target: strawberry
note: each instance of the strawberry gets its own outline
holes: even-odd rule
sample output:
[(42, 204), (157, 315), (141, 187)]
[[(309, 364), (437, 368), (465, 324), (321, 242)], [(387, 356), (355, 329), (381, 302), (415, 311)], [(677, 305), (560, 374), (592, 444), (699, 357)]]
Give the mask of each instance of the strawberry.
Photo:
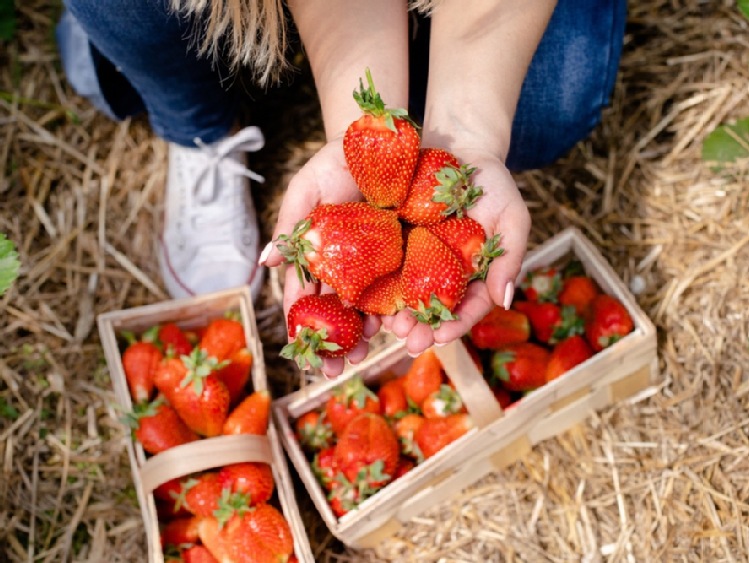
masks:
[(243, 324), (238, 320), (229, 316), (211, 320), (205, 328), (198, 343), (198, 347), (205, 351), (205, 356), (214, 358), (220, 362), (229, 359), (232, 354), (247, 346), (245, 332)]
[(539, 267), (527, 272), (521, 282), (520, 287), (523, 291), (525, 296), (529, 301), (540, 302), (555, 302), (562, 287), (562, 279), (561, 274), (557, 268), (549, 266), (550, 267)]
[(159, 500), (169, 502), (173, 502), (180, 493), (182, 487), (180, 478), (175, 478), (163, 483), (153, 490), (153, 494), (156, 500)]
[(219, 500), (223, 494), (224, 486), (219, 480), (217, 472), (211, 471), (186, 479), (182, 484), (182, 491), (176, 502), (178, 508), (183, 506), (193, 515), (201, 517), (211, 516), (219, 507)]
[(160, 325), (154, 325), (145, 332), (143, 336), (144, 340), (151, 342), (159, 347), (165, 355), (174, 356), (188, 355), (192, 350), (193, 346), (186, 334), (176, 323), (170, 322)]
[(222, 562), (247, 563), (276, 563), (288, 560), (294, 549), (293, 537), (288, 523), (280, 512), (268, 503), (248, 508), (242, 501), (241, 495), (236, 494), (229, 497), (222, 498), (217, 516), (203, 518), (199, 523), (198, 530), (201, 541), (216, 559)]
[(563, 306), (568, 305), (573, 306), (578, 316), (585, 318), (593, 300), (600, 292), (594, 280), (587, 276), (583, 275), (581, 276), (574, 276), (564, 279), (561, 291), (558, 296), (558, 303)]
[(325, 415), (336, 435), (340, 436), (351, 420), (363, 413), (380, 413), (380, 401), (375, 393), (367, 387), (361, 377), (355, 376), (337, 385), (333, 390), (331, 395), (325, 403)]
[(194, 545), (183, 550), (181, 554), (182, 561), (185, 563), (220, 563), (210, 552), (205, 546), (199, 545)]
[(371, 489), (367, 489), (364, 485), (360, 486), (356, 486), (352, 483), (338, 470), (333, 480), (328, 497), (329, 504), (335, 516), (340, 518), (352, 510), (358, 507), (361, 502), (376, 491)]
[(427, 228), (452, 250), (461, 260), (466, 277), (470, 280), (476, 279), (485, 280), (491, 262), (504, 253), (504, 249), (499, 246), (500, 236), (496, 235), (488, 239), (482, 226), (477, 221), (467, 217), (451, 217), (435, 225), (431, 225)]
[(329, 447), (332, 443), (334, 434), (331, 424), (327, 420), (324, 412), (314, 410), (303, 414), (295, 421), (295, 428), (296, 436), (299, 442), (305, 450), (316, 451)]
[(412, 309), (417, 320), (434, 328), (438, 328), (442, 321), (454, 320), (458, 317), (452, 313), (465, 294), (467, 281), (461, 261), (455, 253), (435, 235), (425, 227), (416, 227), (409, 232), (402, 271), (402, 291), (405, 304)]
[(439, 390), (441, 385), (445, 380), (445, 375), (442, 365), (433, 348), (429, 348), (413, 359), (404, 377), (404, 388), (407, 398), (417, 406), (420, 407), (425, 399), (432, 393)]
[(339, 204), (320, 204), (304, 219), (297, 223), (291, 235), (281, 235), (278, 239), (278, 249), (287, 261), (294, 264), (300, 281), (320, 281), (330, 286), (348, 306), (356, 303), (363, 290), (378, 278), (394, 271), (401, 265), (403, 253), (402, 228), (395, 211), (377, 208), (365, 202), (348, 202)]
[(227, 364), (223, 367), (217, 370), (216, 376), (226, 387), (229, 392), (231, 406), (237, 404), (244, 396), (246, 391), (246, 387), (251, 377), (251, 372), (253, 361), (253, 356), (248, 348), (244, 347), (232, 353), (227, 359)]
[(387, 422), (380, 414), (362, 413), (352, 420), (340, 435), (335, 447), (335, 462), (338, 468), (348, 480), (358, 486), (364, 486), (368, 489), (376, 489), (381, 487), (391, 480), (397, 466), (400, 450), (397, 438)]
[(335, 488), (335, 479), (339, 472), (335, 460), (335, 446), (328, 446), (315, 454), (311, 463), (312, 470), (320, 483), (329, 492)]
[(378, 207), (395, 207), (405, 200), (414, 172), (419, 154), (420, 137), (405, 109), (388, 109), (375, 88), (370, 71), (365, 72), (368, 85), (366, 90), (360, 79), (360, 91), (354, 91), (354, 98), (363, 112), (361, 117), (349, 125), (344, 135), (343, 144), (344, 155), (350, 171), (358, 187), (368, 202)]
[(223, 489), (228, 489), (233, 493), (241, 493), (247, 496), (249, 506), (269, 502), (274, 490), (274, 480), (270, 465), (259, 462), (243, 462), (224, 466), (218, 472), (218, 480)]
[(518, 301), (513, 305), (515, 309), (528, 317), (533, 334), (537, 340), (545, 344), (554, 344), (570, 336), (584, 333), (584, 322), (576, 313), (574, 307), (570, 305), (562, 306), (550, 302)]
[(590, 309), (585, 328), (586, 337), (593, 350), (597, 352), (611, 345), (634, 330), (633, 320), (624, 305), (616, 298), (607, 294), (599, 294), (591, 303)]
[(354, 306), (358, 310), (366, 314), (373, 315), (393, 315), (405, 307), (403, 299), (401, 281), (401, 271), (400, 268), (392, 272), (376, 279), (362, 291)]
[(303, 296), (293, 303), (289, 310), (287, 317), (288, 335), (291, 340), (281, 351), (281, 357), (294, 360), (300, 369), (304, 369), (308, 366), (318, 368), (322, 366), (322, 358), (335, 358), (343, 356), (354, 348), (361, 340), (363, 328), (363, 320), (361, 314), (354, 308), (345, 306), (336, 294), (313, 294)]
[(155, 344), (145, 341), (132, 341), (122, 354), (122, 365), (129, 391), (134, 402), (148, 401), (152, 396), (154, 387), (153, 378), (158, 365), (163, 357), (162, 353)]
[(470, 416), (466, 413), (461, 413), (457, 414), (453, 414), (443, 418), (424, 419), (424, 423), (420, 426), (415, 435), (415, 441), (417, 446), (425, 459), (430, 458), (449, 444), (466, 434), (474, 425)]
[(124, 421), (133, 431), (133, 436), (141, 445), (145, 451), (151, 454), (156, 454), (176, 446), (198, 440), (199, 436), (185, 424), (176, 411), (165, 400), (161, 395), (151, 402), (146, 401), (136, 404), (132, 412), (124, 416)]
[(257, 435), (263, 435), (267, 434), (269, 419), (271, 396), (267, 390), (258, 390), (249, 395), (236, 407), (230, 412), (223, 425), (221, 434), (225, 435), (246, 434)]
[(402, 456), (399, 460), (396, 470), (392, 479), (395, 480), (403, 476), (415, 467), (416, 464), (414, 460), (410, 458)]
[(491, 360), (492, 378), (492, 384), (500, 383), (507, 389), (511, 391), (527, 391), (540, 387), (546, 383), (546, 371), (550, 353), (547, 349), (537, 344), (526, 342), (507, 346), (493, 353)]
[(494, 384), (491, 388), (493, 394), (499, 405), (503, 409), (508, 408), (514, 401), (511, 394), (506, 388), (501, 385)]
[(531, 326), (526, 314), (514, 309), (507, 310), (500, 306), (495, 306), (470, 329), (470, 340), (478, 349), (496, 349), (508, 344), (523, 342), (529, 340), (531, 332)]
[(454, 214), (459, 217), (463, 216), (464, 211), (472, 207), (484, 191), (470, 183), (470, 177), (476, 169), (460, 165), (457, 158), (447, 151), (435, 148), (421, 148), (412, 181), (406, 198), (396, 210), (401, 219), (415, 225), (424, 225), (435, 224)]
[(594, 352), (584, 337), (579, 335), (574, 335), (563, 340), (555, 345), (551, 353), (546, 370), (546, 380), (547, 382), (557, 378), (567, 371), (591, 357)]
[(162, 547), (171, 546), (178, 546), (186, 544), (193, 544), (199, 541), (198, 528), (198, 519), (193, 516), (188, 516), (172, 520), (164, 525), (160, 530), (160, 536)]
[(431, 393), (425, 398), (421, 406), (423, 414), (425, 418), (443, 418), (449, 415), (465, 411), (465, 406), (458, 392), (449, 385), (443, 383), (438, 390)]
[(230, 406), (230, 395), (226, 387), (217, 377), (215, 368), (223, 366), (212, 357), (207, 357), (205, 349), (195, 348), (191, 354), (180, 359), (168, 358), (162, 361), (154, 377), (155, 384), (189, 427), (202, 436), (216, 436), (220, 434)]
[(416, 444), (415, 437), (419, 429), (424, 423), (425, 419), (423, 415), (416, 413), (408, 413), (395, 423), (395, 432), (400, 444), (402, 453), (412, 457), (419, 461), (423, 461), (423, 455)]
[(400, 379), (392, 379), (382, 384), (378, 390), (377, 395), (379, 399), (380, 407), (380, 413), (389, 420), (403, 415), (409, 410), (409, 406), (404, 387), (404, 381)]

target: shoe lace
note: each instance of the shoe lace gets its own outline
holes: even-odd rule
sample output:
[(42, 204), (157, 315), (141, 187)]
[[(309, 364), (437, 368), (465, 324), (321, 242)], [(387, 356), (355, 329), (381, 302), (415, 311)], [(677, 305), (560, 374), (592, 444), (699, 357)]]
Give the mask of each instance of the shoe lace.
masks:
[(198, 228), (209, 225), (213, 228), (203, 234), (203, 244), (213, 242), (219, 244), (232, 238), (234, 225), (234, 219), (244, 213), (244, 209), (223, 205), (210, 205), (221, 201), (221, 197), (231, 197), (230, 189), (221, 179), (222, 175), (244, 176), (260, 183), (265, 181), (264, 177), (251, 170), (232, 156), (237, 152), (255, 152), (262, 148), (264, 142), (261, 131), (256, 127), (250, 125), (233, 135), (212, 144), (207, 144), (198, 138), (194, 139), (196, 146), (206, 158), (204, 165), (197, 171), (192, 188), (195, 200), (200, 204), (199, 210), (193, 218), (193, 225)]

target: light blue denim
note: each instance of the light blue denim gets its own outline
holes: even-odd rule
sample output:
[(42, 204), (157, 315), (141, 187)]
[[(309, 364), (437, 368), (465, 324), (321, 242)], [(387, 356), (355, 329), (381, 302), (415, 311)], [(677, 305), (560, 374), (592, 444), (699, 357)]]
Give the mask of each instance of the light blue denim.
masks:
[[(197, 56), (189, 38), (194, 22), (169, 12), (166, 0), (64, 0), (67, 9), (58, 27), (58, 42), (67, 77), (76, 90), (112, 118), (119, 119), (146, 111), (155, 134), (167, 140), (191, 147), (196, 137), (208, 143), (224, 137), (233, 125), (238, 103), (237, 88), (228, 72)], [(507, 162), (510, 169), (516, 171), (545, 167), (567, 152), (600, 122), (602, 109), (608, 104), (618, 70), (626, 21), (626, 0), (560, 0), (531, 64), (523, 86), (513, 126), (511, 146)], [(420, 18), (411, 49), (411, 111), (417, 120), (422, 116), (428, 66), (429, 21)]]

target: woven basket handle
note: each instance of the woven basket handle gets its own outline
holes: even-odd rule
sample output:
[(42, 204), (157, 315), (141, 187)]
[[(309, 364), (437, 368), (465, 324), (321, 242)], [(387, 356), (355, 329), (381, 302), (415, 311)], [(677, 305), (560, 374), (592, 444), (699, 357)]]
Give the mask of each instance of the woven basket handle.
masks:
[(149, 494), (160, 485), (173, 479), (197, 472), (236, 463), (249, 462), (263, 462), (271, 465), (273, 460), (271, 446), (267, 436), (251, 435), (228, 435), (204, 439), (171, 448), (148, 459), (142, 466), (139, 473), (142, 486), (146, 494)]

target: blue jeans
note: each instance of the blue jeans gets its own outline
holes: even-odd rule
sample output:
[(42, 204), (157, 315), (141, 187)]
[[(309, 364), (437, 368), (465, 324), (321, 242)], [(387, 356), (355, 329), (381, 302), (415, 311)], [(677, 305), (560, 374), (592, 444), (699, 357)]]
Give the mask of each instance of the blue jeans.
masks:
[[(235, 123), (239, 89), (226, 69), (196, 55), (188, 35), (196, 22), (169, 12), (166, 0), (65, 0), (67, 11), (58, 27), (58, 40), (66, 73), (75, 88), (116, 120), (146, 111), (155, 134), (169, 141), (189, 146), (197, 136), (207, 144), (224, 137)], [(528, 71), (522, 90), (513, 126), (511, 146), (507, 161), (508, 167), (516, 171), (539, 168), (552, 163), (589, 134), (600, 121), (602, 109), (607, 105), (617, 74), (626, 20), (626, 0), (558, 0), (557, 6)], [(421, 18), (411, 49), (411, 111), (418, 121), (423, 111), (423, 99), (426, 88), (429, 21)]]

